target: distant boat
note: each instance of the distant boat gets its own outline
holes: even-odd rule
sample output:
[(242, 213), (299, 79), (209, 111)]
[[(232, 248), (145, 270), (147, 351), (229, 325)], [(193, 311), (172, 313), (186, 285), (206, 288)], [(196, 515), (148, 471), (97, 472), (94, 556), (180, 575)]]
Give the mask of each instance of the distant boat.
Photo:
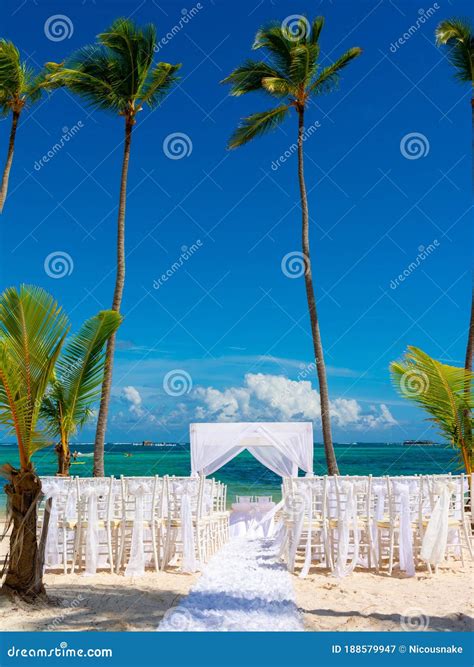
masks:
[(419, 445), (431, 446), (437, 444), (432, 441), (428, 440), (405, 440), (403, 443), (404, 446)]

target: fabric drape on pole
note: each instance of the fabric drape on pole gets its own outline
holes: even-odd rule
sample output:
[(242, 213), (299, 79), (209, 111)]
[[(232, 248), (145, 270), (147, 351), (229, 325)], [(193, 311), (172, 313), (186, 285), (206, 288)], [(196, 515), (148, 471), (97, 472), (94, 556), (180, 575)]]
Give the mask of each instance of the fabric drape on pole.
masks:
[(313, 433), (312, 424), (308, 422), (242, 422), (238, 423), (195, 423), (190, 425), (191, 465), (191, 474), (210, 475), (246, 449), (261, 463), (281, 477), (296, 476), (300, 467), (308, 475), (313, 475)]

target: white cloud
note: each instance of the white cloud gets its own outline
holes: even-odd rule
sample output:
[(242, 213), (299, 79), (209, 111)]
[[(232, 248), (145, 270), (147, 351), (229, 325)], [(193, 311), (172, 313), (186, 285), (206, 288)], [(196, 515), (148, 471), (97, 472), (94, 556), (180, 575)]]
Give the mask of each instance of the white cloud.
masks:
[(129, 405), (129, 411), (133, 414), (138, 417), (142, 417), (144, 413), (142, 406), (142, 398), (139, 391), (135, 387), (131, 386), (127, 386), (122, 389), (122, 396)]
[[(258, 373), (247, 373), (242, 386), (219, 390), (212, 387), (197, 387), (192, 394), (198, 404), (195, 410), (195, 418), (201, 420), (207, 419), (221, 421), (254, 420), (288, 420), (303, 419), (320, 422), (320, 397), (309, 381), (295, 381), (281, 375), (273, 375)], [(364, 411), (360, 403), (354, 399), (336, 398), (330, 402), (331, 417), (335, 426), (359, 429), (375, 429), (396, 425), (396, 421), (385, 404)]]

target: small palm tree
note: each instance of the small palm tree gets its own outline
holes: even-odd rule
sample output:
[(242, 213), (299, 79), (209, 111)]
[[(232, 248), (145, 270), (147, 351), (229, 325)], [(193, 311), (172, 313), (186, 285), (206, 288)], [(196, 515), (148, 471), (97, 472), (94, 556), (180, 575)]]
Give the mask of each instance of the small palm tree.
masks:
[(247, 60), (242, 66), (235, 69), (223, 82), (232, 84), (231, 95), (238, 96), (256, 91), (266, 93), (279, 101), (279, 105), (267, 111), (256, 113), (244, 119), (230, 139), (229, 148), (236, 148), (276, 127), (287, 118), (292, 110), (296, 111), (298, 123), (297, 145), (298, 151), (298, 175), (302, 215), (302, 248), (305, 264), (305, 281), (320, 395), (322, 427), (326, 459), (329, 474), (338, 474), (338, 468), (332, 441), (329, 399), (326, 372), (312, 277), (312, 268), (310, 256), (308, 204), (304, 173), (305, 113), (312, 97), (332, 91), (338, 82), (340, 71), (362, 52), (360, 48), (351, 48), (330, 65), (321, 68), (319, 61), (320, 49), (319, 39), (324, 23), (323, 17), (317, 17), (310, 26), (307, 18), (301, 17), (297, 25), (293, 27), (275, 24), (259, 29), (253, 45), (254, 50), (264, 49), (268, 58), (264, 61)]
[[(472, 474), (472, 427), (470, 416), (473, 406), (472, 384), (474, 379), (474, 374), (462, 368), (449, 366), (430, 357), (418, 348), (409, 346), (405, 355), (401, 361), (390, 363), (390, 369), (393, 383), (400, 394), (423, 408), (430, 416), (427, 420), (436, 425), (440, 433), (457, 451), (468, 475)], [(466, 380), (469, 385), (469, 390), (466, 394)]]
[[(436, 29), (436, 42), (438, 46), (444, 46), (447, 51), (447, 56), (449, 61), (455, 69), (455, 78), (462, 83), (470, 83), (473, 91), (474, 71), (474, 37), (470, 21), (466, 19), (452, 18), (441, 22)], [(474, 290), (471, 296), (471, 310), (465, 361), (465, 369), (471, 372), (474, 350)], [(472, 136), (474, 142), (474, 95), (471, 94), (471, 112)], [(473, 170), (474, 168), (474, 146), (472, 152)]]
[(49, 392), (42, 403), (41, 416), (46, 421), (50, 435), (59, 439), (56, 449), (58, 456), (58, 475), (68, 475), (70, 464), (70, 439), (89, 419), (93, 415), (92, 404), (100, 394), (100, 386), (103, 379), (104, 359), (104, 347), (106, 342), (119, 326), (122, 318), (116, 311), (103, 311), (84, 323), (81, 329), (65, 347), (55, 367), (55, 375)]
[(15, 139), (20, 115), (27, 105), (36, 102), (41, 95), (43, 78), (41, 74), (37, 75), (21, 58), (18, 50), (12, 42), (0, 38), (0, 115), (5, 117), (12, 113), (12, 122), (6, 161), (3, 172), (0, 190), (0, 213), (2, 213), (7, 194), (10, 171), (12, 166), (15, 144)]
[[(152, 24), (141, 28), (128, 19), (119, 18), (107, 30), (98, 36), (99, 43), (81, 49), (62, 64), (48, 63), (47, 68), (49, 72), (48, 82), (51, 87), (64, 86), (84, 99), (91, 106), (123, 117), (125, 129), (124, 145), (118, 211), (116, 248), (117, 256), (115, 287), (112, 304), (112, 310), (120, 312), (125, 279), (125, 218), (127, 183), (132, 131), (137, 115), (146, 106), (153, 109), (162, 101), (177, 79), (176, 73), (182, 65), (160, 62), (154, 65), (153, 60), (156, 41), (156, 30)], [(104, 444), (111, 390), (115, 337), (115, 333), (108, 339), (105, 361), (105, 368), (94, 449), (94, 476), (104, 476)]]
[(35, 471), (31, 457), (37, 450), (50, 444), (38, 425), (41, 405), (68, 329), (68, 319), (51, 296), (38, 287), (22, 286), (18, 292), (15, 288), (10, 288), (0, 295), (0, 422), (16, 437), (21, 465), (17, 469), (7, 463), (0, 468), (0, 473), (7, 481), (5, 492), (7, 496), (7, 523), (11, 524), (9, 556), (4, 566), (7, 574), (0, 592), (19, 595), (29, 601), (44, 593), (42, 578), (42, 565), (38, 550), (36, 508), (41, 492), (41, 482)]

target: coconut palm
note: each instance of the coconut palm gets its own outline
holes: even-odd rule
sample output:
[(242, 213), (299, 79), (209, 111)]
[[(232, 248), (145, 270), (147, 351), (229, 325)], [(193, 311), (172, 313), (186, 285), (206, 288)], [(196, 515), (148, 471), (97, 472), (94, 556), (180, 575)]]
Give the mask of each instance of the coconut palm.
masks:
[(7, 481), (5, 492), (7, 496), (7, 523), (11, 525), (9, 556), (4, 566), (6, 577), (1, 589), (2, 593), (15, 593), (26, 599), (31, 599), (43, 593), (42, 570), (37, 543), (36, 506), (41, 494), (41, 482), (35, 471), (31, 457), (37, 450), (50, 444), (38, 425), (41, 404), (68, 329), (68, 319), (51, 296), (38, 287), (22, 286), (18, 292), (15, 288), (9, 288), (0, 295), (0, 422), (17, 440), (20, 464), (18, 469), (9, 464), (0, 467), (0, 473)]
[[(446, 365), (432, 358), (418, 348), (409, 346), (402, 360), (390, 364), (392, 380), (396, 388), (402, 396), (412, 401), (421, 407), (430, 415), (428, 420), (436, 426), (442, 437), (456, 449), (468, 475), (472, 473), (472, 427), (470, 416), (473, 406), (472, 384), (474, 379), (474, 374), (462, 368)], [(466, 393), (466, 380), (470, 390)]]
[[(111, 310), (120, 311), (125, 279), (125, 217), (127, 182), (132, 132), (138, 113), (146, 107), (154, 108), (161, 102), (177, 79), (176, 74), (181, 65), (173, 65), (162, 62), (153, 65), (154, 48), (156, 43), (156, 31), (154, 25), (138, 26), (128, 19), (119, 18), (109, 28), (98, 36), (98, 44), (84, 47), (61, 64), (50, 63), (46, 66), (49, 72), (48, 82), (51, 87), (64, 86), (81, 97), (94, 108), (112, 113), (123, 117), (125, 133), (118, 209), (117, 232), (117, 260), (115, 286)], [(115, 333), (108, 339), (105, 361), (105, 368), (94, 449), (94, 476), (104, 476), (104, 443), (111, 389), (115, 338)]]
[(276, 127), (287, 118), (292, 110), (296, 111), (298, 124), (297, 142), (298, 154), (298, 175), (302, 216), (302, 248), (305, 265), (305, 283), (320, 394), (322, 427), (325, 452), (329, 474), (338, 474), (338, 469), (332, 441), (328, 388), (320, 330), (313, 285), (309, 235), (309, 214), (304, 172), (305, 114), (311, 99), (318, 95), (332, 91), (337, 84), (341, 70), (362, 52), (360, 48), (351, 48), (330, 65), (321, 68), (319, 61), (320, 47), (319, 40), (324, 22), (323, 17), (318, 17), (310, 24), (303, 16), (294, 25), (274, 24), (260, 29), (257, 33), (253, 46), (255, 50), (263, 49), (267, 58), (263, 60), (247, 60), (223, 81), (231, 85), (231, 95), (238, 96), (256, 91), (266, 93), (280, 102), (277, 107), (253, 114), (243, 120), (229, 141), (229, 148), (237, 148)]
[[(470, 83), (473, 91), (474, 71), (474, 37), (470, 21), (466, 19), (452, 18), (441, 21), (436, 30), (436, 42), (438, 46), (442, 46), (446, 48), (448, 60), (455, 69), (455, 78), (462, 83)], [(465, 361), (465, 368), (470, 371), (472, 366), (474, 347), (474, 290), (471, 296), (471, 310)], [(474, 143), (474, 96), (471, 93), (471, 109), (472, 139)], [(474, 144), (473, 145), (472, 156), (473, 176), (474, 183)]]
[(0, 189), (0, 213), (2, 213), (7, 194), (9, 178), (13, 160), (16, 134), (20, 116), (26, 106), (32, 104), (38, 100), (41, 95), (43, 76), (38, 74), (21, 59), (19, 51), (12, 42), (0, 38), (0, 115), (6, 118), (11, 112), (12, 120), (6, 162), (4, 167)]
[(58, 458), (58, 475), (68, 475), (70, 464), (70, 439), (93, 415), (92, 404), (100, 394), (100, 386), (103, 378), (104, 360), (104, 347), (107, 340), (117, 329), (121, 322), (121, 316), (115, 311), (102, 311), (84, 323), (80, 330), (65, 347), (55, 367), (55, 375), (50, 390), (44, 400), (41, 410), (41, 415), (48, 425), (48, 432), (59, 441), (56, 447)]

